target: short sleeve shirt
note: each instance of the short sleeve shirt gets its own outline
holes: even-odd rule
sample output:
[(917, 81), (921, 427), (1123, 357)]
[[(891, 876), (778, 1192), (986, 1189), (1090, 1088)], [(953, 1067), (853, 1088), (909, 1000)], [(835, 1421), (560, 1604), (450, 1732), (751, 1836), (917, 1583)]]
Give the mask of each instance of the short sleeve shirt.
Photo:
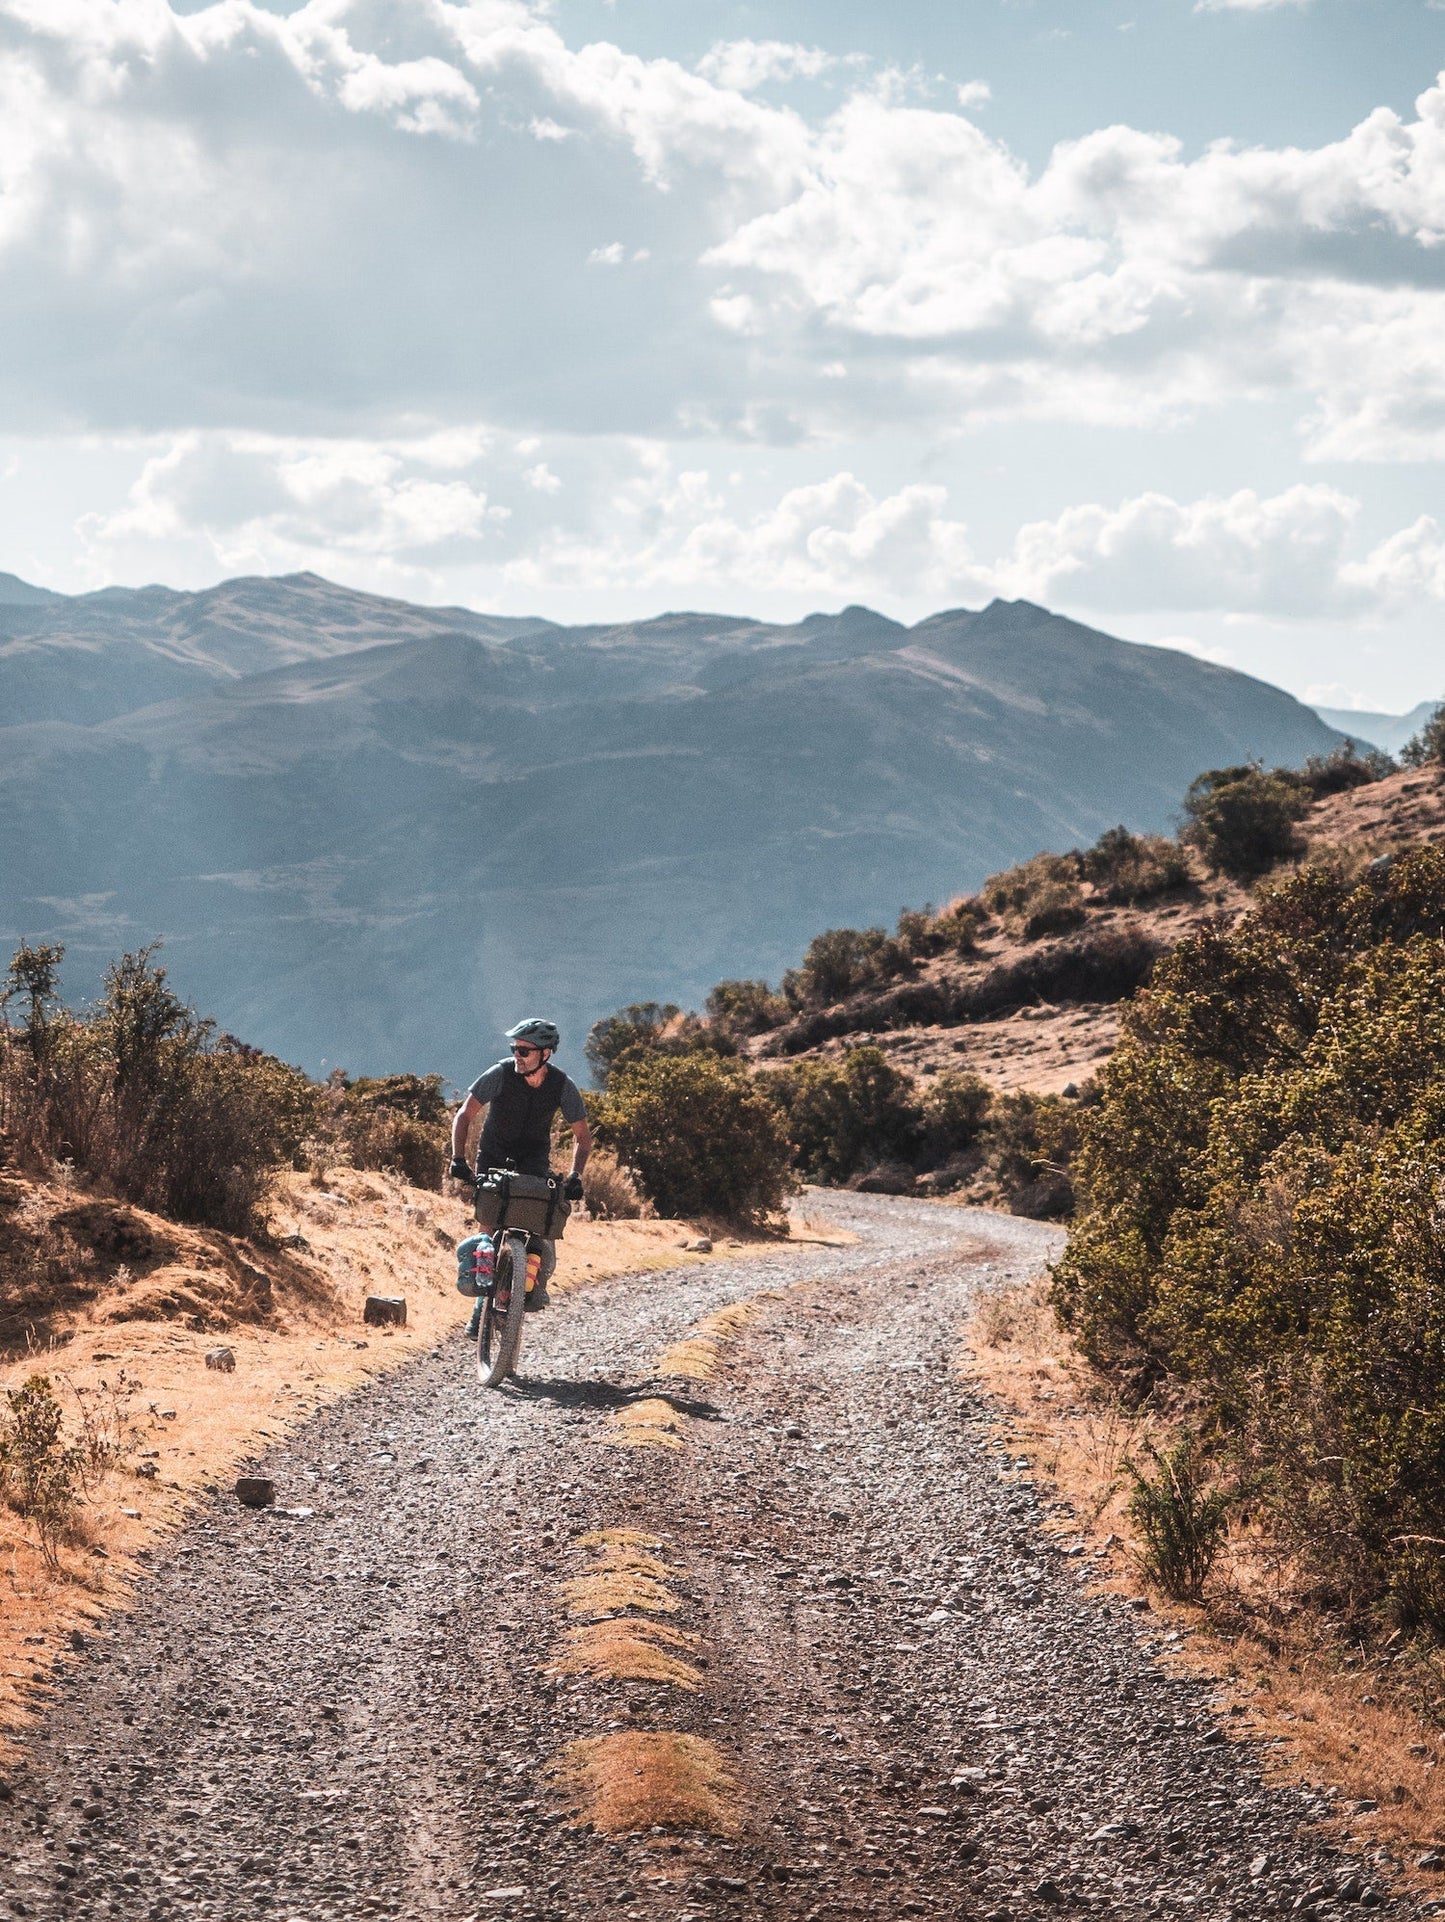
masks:
[[(482, 1105), (489, 1105), (501, 1088), (503, 1072), (511, 1063), (505, 1060), (493, 1064), (470, 1086), (470, 1094)], [(564, 1074), (560, 1100), (560, 1114), (569, 1125), (586, 1120), (586, 1111), (582, 1094), (572, 1080)]]

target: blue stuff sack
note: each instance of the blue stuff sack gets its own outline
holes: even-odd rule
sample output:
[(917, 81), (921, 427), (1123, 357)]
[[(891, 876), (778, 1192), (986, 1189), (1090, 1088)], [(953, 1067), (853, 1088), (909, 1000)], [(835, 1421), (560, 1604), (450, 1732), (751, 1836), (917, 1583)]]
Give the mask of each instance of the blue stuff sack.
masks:
[(456, 1251), (458, 1265), (457, 1290), (466, 1298), (475, 1299), (485, 1293), (491, 1284), (494, 1272), (494, 1246), (491, 1236), (484, 1234), (476, 1234), (466, 1238), (458, 1244)]

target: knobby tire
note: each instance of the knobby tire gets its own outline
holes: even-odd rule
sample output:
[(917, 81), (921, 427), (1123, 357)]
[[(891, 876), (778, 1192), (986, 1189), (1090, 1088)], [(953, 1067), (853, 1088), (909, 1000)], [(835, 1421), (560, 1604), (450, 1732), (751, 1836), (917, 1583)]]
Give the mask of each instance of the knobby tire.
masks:
[[(506, 1232), (497, 1255), (494, 1286), (485, 1304), (478, 1337), (477, 1368), (479, 1382), (485, 1387), (498, 1387), (516, 1371), (526, 1310), (526, 1236)], [(505, 1282), (510, 1286), (510, 1301), (504, 1314), (495, 1307), (496, 1294)], [(518, 1252), (520, 1256), (520, 1281), (518, 1277)]]

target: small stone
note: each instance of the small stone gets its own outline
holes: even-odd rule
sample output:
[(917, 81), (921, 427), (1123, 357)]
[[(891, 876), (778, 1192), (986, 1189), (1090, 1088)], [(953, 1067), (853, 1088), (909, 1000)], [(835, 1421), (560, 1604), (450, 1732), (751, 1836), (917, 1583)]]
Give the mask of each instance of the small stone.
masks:
[(1094, 1842), (1131, 1839), (1139, 1833), (1138, 1824), (1128, 1821), (1120, 1821), (1103, 1824), (1092, 1833), (1089, 1839)]
[(307, 1250), (310, 1245), (304, 1236), (298, 1232), (293, 1232), (278, 1237), (277, 1246), (299, 1250)]
[(1439, 1870), (1445, 1863), (1445, 1857), (1440, 1850), (1432, 1848), (1421, 1854), (1417, 1859), (1416, 1866), (1421, 1869), (1428, 1870)]
[(785, 1438), (792, 1440), (802, 1439), (804, 1430), (796, 1423), (786, 1423), (783, 1428), (782, 1432)]
[(1050, 1906), (1062, 1906), (1066, 1900), (1064, 1893), (1050, 1878), (1045, 1878), (1038, 1883), (1033, 1891), (1034, 1898)]
[(1268, 1854), (1260, 1854), (1251, 1861), (1249, 1868), (1249, 1873), (1251, 1880), (1260, 1880), (1270, 1871), (1271, 1859)]
[(69, 1639), (71, 1648), (77, 1652), (83, 1651), (87, 1645), (87, 1638), (78, 1628), (70, 1630)]
[(1223, 1743), (1225, 1739), (1224, 1731), (1216, 1725), (1207, 1729), (1201, 1738), (1202, 1745), (1217, 1745)]
[(235, 1485), (235, 1495), (242, 1505), (258, 1509), (270, 1506), (275, 1500), (275, 1486), (272, 1480), (259, 1477), (239, 1477)]
[(713, 1252), (713, 1242), (707, 1237), (703, 1236), (687, 1241), (682, 1244), (685, 1251), (707, 1254)]
[(154, 1479), (158, 1477), (159, 1471), (157, 1462), (148, 1460), (137, 1463), (135, 1471), (137, 1477), (145, 1479)]
[(205, 1366), (211, 1370), (230, 1373), (235, 1371), (236, 1361), (234, 1352), (229, 1346), (221, 1345), (206, 1351), (204, 1357)]
[(400, 1296), (369, 1295), (365, 1301), (363, 1318), (366, 1324), (377, 1326), (405, 1326), (407, 1319), (407, 1306), (405, 1298)]

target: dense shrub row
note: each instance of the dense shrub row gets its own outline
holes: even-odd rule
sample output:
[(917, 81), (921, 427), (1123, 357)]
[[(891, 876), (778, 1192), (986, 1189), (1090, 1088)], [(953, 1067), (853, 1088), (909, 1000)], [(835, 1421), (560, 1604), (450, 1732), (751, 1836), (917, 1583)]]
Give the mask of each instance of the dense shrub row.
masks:
[(1360, 886), (1311, 868), (1261, 892), (1256, 908), (1232, 929), (1216, 924), (1173, 951), (1125, 1018), (1122, 1043), (1100, 1079), (1101, 1104), (1088, 1123), (1078, 1169), (1083, 1204), (1055, 1282), (1055, 1306), (1089, 1358), (1137, 1392), (1173, 1380), (1204, 1402), (1220, 1446), (1233, 1451), (1313, 1572), (1322, 1599), (1345, 1607), (1389, 1601), (1398, 1617), (1445, 1634), (1445, 851), (1431, 847), (1374, 867)]

